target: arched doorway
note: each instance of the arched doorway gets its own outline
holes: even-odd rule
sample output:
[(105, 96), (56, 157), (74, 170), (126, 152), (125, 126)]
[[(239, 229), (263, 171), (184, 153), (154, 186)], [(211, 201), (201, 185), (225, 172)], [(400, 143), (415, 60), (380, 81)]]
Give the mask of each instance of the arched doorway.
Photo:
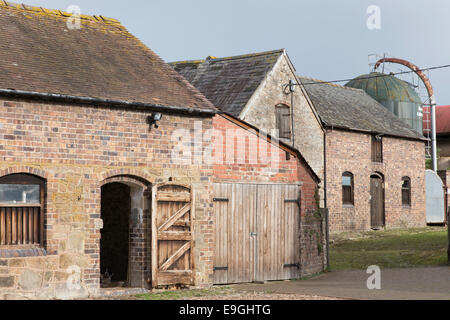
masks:
[(385, 202), (384, 185), (384, 176), (380, 173), (375, 173), (370, 176), (370, 193), (371, 215), (371, 228), (375, 230), (379, 230), (385, 226), (385, 205), (384, 200)]
[(103, 227), (101, 231), (100, 250), (101, 287), (125, 287), (142, 288), (148, 286), (147, 282), (150, 270), (150, 241), (149, 232), (150, 222), (149, 214), (150, 201), (147, 195), (148, 185), (128, 177), (114, 177), (104, 181), (101, 191), (101, 217), (103, 221)]

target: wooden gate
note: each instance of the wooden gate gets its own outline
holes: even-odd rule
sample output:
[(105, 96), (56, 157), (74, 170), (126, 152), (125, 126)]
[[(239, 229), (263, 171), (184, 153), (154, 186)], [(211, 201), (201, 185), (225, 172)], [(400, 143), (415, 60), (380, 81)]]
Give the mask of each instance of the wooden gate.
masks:
[(371, 196), (371, 229), (379, 229), (385, 227), (384, 197), (384, 183), (383, 179), (380, 175), (376, 174), (371, 176), (370, 194)]
[(152, 250), (151, 254), (152, 266), (152, 287), (167, 285), (190, 285), (194, 284), (194, 260), (193, 247), (194, 195), (190, 187), (185, 185), (171, 184), (164, 184), (153, 187), (152, 194)]
[(300, 274), (300, 245), (299, 240), (300, 214), (299, 187), (295, 185), (269, 185), (225, 184), (215, 184), (214, 189), (215, 233), (214, 284), (237, 283), (298, 278)]

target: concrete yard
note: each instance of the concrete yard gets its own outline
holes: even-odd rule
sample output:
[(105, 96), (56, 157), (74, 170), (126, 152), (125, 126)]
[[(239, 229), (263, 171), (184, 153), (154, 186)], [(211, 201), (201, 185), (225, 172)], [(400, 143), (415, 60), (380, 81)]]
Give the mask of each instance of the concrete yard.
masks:
[(381, 290), (369, 290), (366, 285), (369, 274), (362, 270), (337, 271), (323, 274), (309, 280), (295, 281), (271, 282), (264, 284), (245, 284), (233, 286), (238, 290), (262, 292), (268, 292), (280, 294), (289, 294), (310, 295), (348, 299), (381, 300), (450, 300), (450, 267), (434, 267), (383, 269), (381, 271)]

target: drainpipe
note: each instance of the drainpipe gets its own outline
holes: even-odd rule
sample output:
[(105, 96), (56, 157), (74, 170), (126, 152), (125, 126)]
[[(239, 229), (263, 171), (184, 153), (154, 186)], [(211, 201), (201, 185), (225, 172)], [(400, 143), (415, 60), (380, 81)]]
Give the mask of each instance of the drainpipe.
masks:
[(290, 80), (289, 85), (289, 87), (291, 95), (291, 131), (292, 145), (295, 149), (295, 141), (294, 122), (294, 101), (295, 85), (294, 81)]
[(431, 103), (430, 108), (431, 114), (432, 134), (432, 159), (433, 171), (437, 172), (438, 168), (437, 163), (437, 156), (436, 127), (436, 101), (434, 95), (432, 95), (431, 98)]
[(326, 225), (326, 236), (325, 234), (326, 240), (326, 261), (327, 259), (326, 269), (329, 270), (330, 266), (329, 249), (330, 251), (329, 230), (329, 210), (327, 207), (327, 168), (326, 164), (327, 158), (326, 154), (327, 133), (327, 129), (324, 129), (323, 150), (324, 155), (323, 164), (323, 174), (324, 196), (324, 211), (326, 215), (326, 221), (325, 219)]

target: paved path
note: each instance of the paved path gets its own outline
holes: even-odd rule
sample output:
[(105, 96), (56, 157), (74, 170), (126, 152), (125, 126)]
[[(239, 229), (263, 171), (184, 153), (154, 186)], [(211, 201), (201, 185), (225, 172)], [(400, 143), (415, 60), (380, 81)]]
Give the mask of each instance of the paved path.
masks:
[(312, 295), (353, 299), (378, 300), (388, 299), (391, 300), (409, 300), (413, 299), (426, 300), (432, 299), (443, 300), (450, 300), (450, 267), (431, 267), (427, 268), (383, 269), (381, 270), (381, 290), (368, 290), (366, 285), (369, 275), (364, 271), (359, 270), (343, 271), (337, 271), (323, 274), (310, 280), (294, 281), (270, 282), (263, 284), (246, 284), (236, 285), (236, 289), (249, 290), (260, 292), (267, 291), (277, 293)]

